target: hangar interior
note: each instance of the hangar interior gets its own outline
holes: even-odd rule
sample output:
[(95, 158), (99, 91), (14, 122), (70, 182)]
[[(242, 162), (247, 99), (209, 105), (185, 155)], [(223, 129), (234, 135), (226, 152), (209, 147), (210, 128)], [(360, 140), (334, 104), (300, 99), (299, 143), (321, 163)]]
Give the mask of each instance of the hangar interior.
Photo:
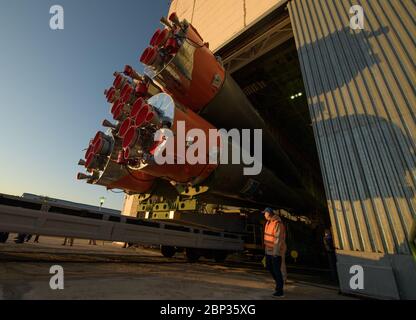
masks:
[[(310, 192), (322, 202), (325, 201), (324, 189), (310, 116), (295, 44), (293, 38), (284, 43), (232, 74), (247, 96), (266, 122), (280, 144), (289, 156), (300, 172), (304, 183)], [(317, 210), (323, 210), (324, 205)]]

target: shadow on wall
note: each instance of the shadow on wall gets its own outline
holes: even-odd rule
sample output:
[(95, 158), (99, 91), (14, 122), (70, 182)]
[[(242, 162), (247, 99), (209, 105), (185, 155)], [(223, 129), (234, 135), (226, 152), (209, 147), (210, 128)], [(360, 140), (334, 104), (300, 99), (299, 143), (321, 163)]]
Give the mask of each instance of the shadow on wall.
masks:
[[(363, 30), (355, 31), (348, 27), (336, 31), (311, 43), (307, 43), (298, 48), (298, 53), (300, 57), (308, 57), (309, 64), (303, 67), (309, 68), (313, 83), (313, 87), (309, 94), (314, 97), (340, 88), (348, 83), (364, 70), (380, 63), (381, 59), (373, 50), (371, 45), (369, 39), (388, 34), (390, 30), (389, 26), (384, 26), (374, 31), (369, 31)], [(323, 75), (322, 68), (328, 69), (329, 66), (333, 73)]]
[(337, 222), (333, 227), (338, 229), (338, 239), (341, 250), (349, 247), (353, 251), (362, 251), (387, 252), (410, 257), (412, 253), (410, 228), (416, 217), (416, 187), (415, 176), (416, 168), (414, 140), (403, 132), (401, 128), (392, 122), (380, 117), (369, 115), (349, 115), (318, 121), (314, 125), (318, 132), (317, 137), (319, 142), (320, 158), (328, 198), (331, 202), (330, 209)]
[[(397, 125), (380, 117), (369, 115), (352, 115), (343, 116), (316, 122), (315, 126), (322, 130), (319, 136), (320, 144), (325, 146), (330, 153), (323, 160), (325, 167), (330, 166), (338, 171), (339, 177), (335, 177), (337, 184), (349, 190), (345, 193), (330, 194), (333, 200), (352, 201), (367, 199), (397, 197), (409, 199), (414, 198), (416, 194), (415, 186), (416, 184), (414, 172), (416, 168), (414, 141), (404, 133)], [(341, 176), (347, 176), (353, 179), (349, 183)], [(347, 184), (351, 186), (356, 185), (357, 189), (348, 188)]]
[[(311, 43), (306, 43), (298, 49), (301, 65), (309, 100), (309, 108), (319, 151), (321, 167), (324, 177), (328, 199), (333, 201), (338, 207), (330, 208), (335, 218), (343, 223), (340, 239), (341, 248), (352, 248), (347, 250), (337, 250), (338, 270), (342, 290), (350, 293), (349, 282), (351, 278), (350, 269), (354, 264), (363, 266), (366, 278), (363, 293), (373, 296), (393, 298), (416, 298), (416, 265), (414, 256), (408, 252), (411, 235), (407, 232), (416, 217), (416, 147), (414, 135), (405, 125), (401, 126), (403, 119), (397, 118), (397, 123), (392, 122), (389, 118), (380, 116), (377, 103), (372, 95), (378, 95), (381, 101), (380, 108), (385, 108), (391, 116), (389, 109), (398, 113), (409, 123), (415, 121), (414, 106), (404, 98), (401, 104), (394, 96), (395, 92), (381, 92), (382, 86), (377, 85), (378, 80), (390, 86), (383, 71), (390, 63), (384, 55), (382, 46), (375, 46), (378, 37), (386, 37), (393, 27), (384, 26), (374, 31), (353, 31), (348, 26), (338, 30)], [(361, 220), (357, 220), (359, 215), (358, 210), (363, 211), (363, 221), (367, 215), (374, 215), (378, 225), (371, 225), (368, 244), (360, 235), (361, 230), (366, 227)], [(307, 38), (311, 33), (315, 35), (325, 21), (318, 21), (302, 31)], [(373, 230), (377, 230), (382, 239), (379, 244), (375, 245)], [(390, 103), (384, 99), (384, 94), (393, 96)], [(405, 72), (402, 65), (397, 65), (397, 72)], [(366, 200), (372, 200), (370, 205), (365, 204), (358, 208)], [(358, 236), (354, 238), (354, 227)], [(368, 97), (363, 94), (368, 89)], [(386, 254), (382, 251), (390, 252), (395, 254)], [(393, 76), (397, 76), (393, 70)]]
[[(411, 132), (406, 132), (390, 120), (377, 116), (377, 107), (373, 101), (364, 101), (360, 90), (367, 90), (356, 83), (351, 85), (363, 71), (380, 64), (382, 60), (374, 52), (369, 40), (375, 37), (386, 35), (391, 31), (388, 25), (373, 31), (360, 30), (356, 31), (347, 26), (311, 43), (306, 43), (298, 49), (305, 78), (305, 86), (308, 92), (309, 108), (315, 133), (315, 139), (319, 140), (321, 159), (321, 169), (332, 171), (335, 176), (327, 177), (330, 184), (327, 191), (333, 200), (345, 201), (394, 197), (406, 199), (412, 216), (416, 218), (416, 209), (414, 201), (416, 182), (415, 172), (416, 166), (416, 145)], [(400, 105), (392, 106), (386, 105), (385, 108), (395, 108), (404, 113), (408, 111), (409, 105)], [(349, 100), (346, 95), (350, 95), (353, 86), (359, 94)], [(355, 101), (361, 105), (364, 111), (357, 111)], [(316, 33), (316, 30), (303, 30), (304, 34)], [(377, 79), (369, 80), (375, 83)], [(347, 89), (341, 92), (342, 87)], [(331, 105), (330, 111), (327, 105)]]

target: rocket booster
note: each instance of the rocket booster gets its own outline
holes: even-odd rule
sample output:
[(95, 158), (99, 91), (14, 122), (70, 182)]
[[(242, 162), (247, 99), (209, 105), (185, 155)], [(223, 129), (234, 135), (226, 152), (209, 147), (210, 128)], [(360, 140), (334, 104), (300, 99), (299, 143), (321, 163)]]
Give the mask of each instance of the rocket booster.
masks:
[[(149, 45), (140, 56), (139, 61), (145, 65), (145, 76), (141, 75), (130, 66), (125, 66), (124, 72), (115, 72), (112, 86), (104, 92), (107, 102), (111, 104), (110, 111), (115, 123), (105, 120), (103, 124), (108, 128), (107, 133), (99, 131), (89, 143), (85, 156), (80, 162), (88, 172), (77, 175), (79, 179), (111, 189), (121, 189), (130, 194), (153, 193), (163, 193), (167, 185), (179, 194), (187, 194), (190, 187), (200, 191), (200, 197), (224, 199), (252, 207), (267, 205), (290, 208), (304, 212), (312, 209), (313, 203), (301, 184), (296, 168), (267, 128), (264, 121), (232, 78), (224, 69), (220, 59), (213, 54), (196, 29), (186, 20), (180, 21), (175, 13), (168, 18), (161, 19), (166, 28), (158, 29), (151, 38)], [(262, 130), (261, 171), (255, 175), (244, 175), (244, 165), (235, 161), (224, 163), (218, 160), (225, 146), (227, 156), (233, 157), (231, 151), (252, 154), (253, 140), (247, 150), (239, 141), (225, 140), (218, 136), (205, 142), (205, 148), (199, 148), (202, 137), (210, 137), (210, 133), (219, 129), (234, 130), (241, 134), (245, 130)], [(199, 161), (188, 160), (187, 154), (193, 154)], [(159, 159), (174, 159), (170, 162), (160, 163)], [(198, 131), (199, 135), (187, 134)]]

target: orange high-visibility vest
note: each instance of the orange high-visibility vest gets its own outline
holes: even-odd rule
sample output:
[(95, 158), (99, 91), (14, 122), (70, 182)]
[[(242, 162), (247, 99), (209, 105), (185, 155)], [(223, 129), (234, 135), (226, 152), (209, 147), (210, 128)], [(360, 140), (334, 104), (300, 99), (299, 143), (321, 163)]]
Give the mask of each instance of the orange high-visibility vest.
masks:
[(280, 228), (279, 233), (279, 239), (278, 243), (280, 247), (279, 250), (281, 255), (283, 248), (285, 244), (285, 230), (284, 226), (282, 222), (276, 219), (275, 220), (271, 220), (266, 222), (264, 233), (264, 244), (266, 248), (266, 249), (273, 250), (277, 238), (276, 234), (279, 227)]

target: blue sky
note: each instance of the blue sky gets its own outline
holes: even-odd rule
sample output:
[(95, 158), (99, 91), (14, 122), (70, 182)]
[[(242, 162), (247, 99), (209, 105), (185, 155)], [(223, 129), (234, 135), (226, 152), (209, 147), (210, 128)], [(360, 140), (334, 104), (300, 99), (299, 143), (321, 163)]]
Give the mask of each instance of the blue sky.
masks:
[[(79, 169), (77, 162), (84, 154), (83, 150), (100, 126), (102, 119), (110, 117), (108, 105), (102, 91), (111, 85), (113, 72), (129, 64), (142, 71), (137, 58), (148, 44), (150, 37), (159, 26), (159, 18), (168, 13), (169, 0), (121, 0), (56, 0), (52, 1), (16, 0), (0, 0), (0, 188), (0, 193), (20, 195), (27, 192), (97, 205), (101, 196), (108, 198), (103, 206), (121, 209), (123, 195), (106, 191), (104, 187), (87, 185), (74, 179)], [(64, 8), (64, 30), (53, 31), (49, 27), (49, 8), (56, 3)]]

